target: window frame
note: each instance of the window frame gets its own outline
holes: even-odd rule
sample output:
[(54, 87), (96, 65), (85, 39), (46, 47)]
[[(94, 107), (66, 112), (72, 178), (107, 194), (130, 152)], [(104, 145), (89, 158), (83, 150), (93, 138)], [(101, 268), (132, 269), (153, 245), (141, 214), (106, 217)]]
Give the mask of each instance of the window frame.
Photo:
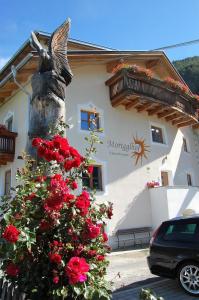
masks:
[[(150, 135), (151, 143), (152, 145), (156, 145), (163, 146), (163, 147), (168, 146), (168, 142), (165, 126), (161, 125), (163, 124), (152, 122), (150, 122), (149, 125)], [(151, 131), (152, 127), (157, 127), (155, 128), (161, 129), (162, 133), (163, 141), (163, 143), (157, 142), (153, 140), (152, 129)]]
[[(13, 130), (13, 115), (12, 115), (8, 117), (5, 122), (5, 125), (8, 131), (12, 132)], [(11, 122), (11, 130), (9, 127), (9, 122)]]
[[(95, 179), (93, 175), (94, 171), (93, 173), (89, 175), (85, 174), (82, 174), (82, 186), (86, 186), (88, 189), (93, 190), (94, 190), (94, 179)], [(97, 176), (99, 188), (95, 190), (98, 192), (102, 192), (104, 191), (103, 186), (103, 182), (102, 169), (102, 165), (95, 165), (97, 164), (93, 165), (94, 168), (98, 167), (98, 176)], [(89, 186), (85, 185), (83, 182), (84, 178), (88, 180), (89, 180)]]
[[(90, 127), (90, 126), (92, 123), (92, 119), (89, 117), (92, 115), (94, 115), (96, 120), (97, 120), (96, 125), (96, 129), (94, 129), (98, 131), (100, 128), (100, 113), (98, 112), (92, 111), (94, 110), (80, 109), (80, 128), (82, 131), (86, 131), (93, 130)], [(86, 129), (82, 128), (82, 121), (87, 123), (88, 125), (88, 129)], [(86, 119), (82, 119), (82, 113), (86, 113), (87, 114), (87, 118)]]
[(193, 182), (192, 177), (190, 173), (186, 173), (187, 183), (188, 186), (193, 186)]

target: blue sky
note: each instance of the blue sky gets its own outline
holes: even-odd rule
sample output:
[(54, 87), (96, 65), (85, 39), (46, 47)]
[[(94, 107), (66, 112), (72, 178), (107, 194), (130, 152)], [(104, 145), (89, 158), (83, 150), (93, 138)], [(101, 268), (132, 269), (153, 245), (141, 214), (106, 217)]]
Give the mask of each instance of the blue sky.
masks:
[[(69, 16), (72, 21), (72, 25), (70, 37), (76, 39), (118, 49), (127, 50), (149, 50), (168, 45), (196, 39), (199, 39), (199, 0), (103, 0), (36, 0), (32, 1), (18, 0), (0, 0), (1, 9), (0, 18), (0, 67), (11, 57), (29, 36), (31, 30), (38, 30), (51, 32)], [(195, 45), (177, 48), (165, 52), (171, 60), (178, 59), (199, 54), (199, 43)]]

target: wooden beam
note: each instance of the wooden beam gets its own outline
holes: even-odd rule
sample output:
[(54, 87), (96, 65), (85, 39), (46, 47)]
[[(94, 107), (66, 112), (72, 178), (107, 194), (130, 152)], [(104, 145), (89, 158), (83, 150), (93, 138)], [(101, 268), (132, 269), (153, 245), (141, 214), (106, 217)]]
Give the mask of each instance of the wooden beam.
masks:
[(138, 98), (134, 100), (133, 101), (128, 103), (128, 104), (125, 105), (125, 109), (128, 110), (129, 110), (134, 106), (139, 103), (139, 98)]
[(0, 92), (0, 97), (7, 97), (11, 95), (12, 91), (8, 92), (9, 91), (6, 92), (2, 90)]
[(172, 109), (171, 110), (167, 110), (157, 114), (158, 118), (167, 117), (176, 113), (176, 111)]
[(153, 103), (148, 102), (148, 103), (143, 104), (141, 107), (137, 108), (137, 112), (140, 112), (144, 111), (148, 108), (154, 105), (153, 104)]
[(171, 121), (182, 116), (182, 114), (179, 115), (179, 112), (176, 112), (176, 113), (170, 116), (166, 117), (165, 118), (166, 121)]
[(2, 89), (7, 90), (8, 89), (9, 90), (17, 87), (16, 83), (15, 83), (11, 81), (7, 82), (2, 88)]
[(198, 129), (199, 127), (199, 123), (197, 123), (193, 125), (193, 129)]
[(108, 73), (112, 73), (114, 68), (118, 65), (125, 62), (124, 61), (123, 59), (118, 59), (120, 60), (116, 59), (118, 60), (114, 60), (108, 63), (107, 62), (106, 69)]
[(193, 120), (190, 120), (186, 122), (182, 123), (176, 126), (179, 128), (188, 126), (192, 125), (196, 123), (196, 121), (192, 119)]
[(111, 100), (111, 103), (113, 107), (116, 107), (120, 105), (125, 101), (125, 97), (121, 97)]
[(150, 69), (154, 67), (159, 63), (159, 59), (152, 59), (154, 60), (150, 60), (146, 61), (146, 65), (145, 63), (147, 69), (148, 67)]
[(157, 106), (153, 109), (148, 110), (148, 115), (150, 115), (150, 116), (155, 114), (161, 111), (164, 107), (160, 104), (160, 105)]
[(190, 120), (188, 117), (188, 120), (186, 116), (184, 116), (180, 118), (175, 119), (177, 120), (172, 121), (172, 125), (176, 125)]

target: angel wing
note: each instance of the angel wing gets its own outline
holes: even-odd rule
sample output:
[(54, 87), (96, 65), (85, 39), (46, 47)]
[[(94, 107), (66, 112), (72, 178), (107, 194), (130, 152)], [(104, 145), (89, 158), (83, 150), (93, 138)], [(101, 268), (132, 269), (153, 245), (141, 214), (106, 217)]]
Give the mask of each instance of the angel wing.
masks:
[(56, 29), (54, 33), (53, 33), (49, 42), (49, 53), (52, 59), (55, 68), (59, 75), (63, 76), (65, 80), (67, 85), (71, 82), (72, 78), (73, 75), (68, 62), (67, 55), (67, 45), (68, 37), (70, 26), (70, 19), (67, 19), (61, 26)]

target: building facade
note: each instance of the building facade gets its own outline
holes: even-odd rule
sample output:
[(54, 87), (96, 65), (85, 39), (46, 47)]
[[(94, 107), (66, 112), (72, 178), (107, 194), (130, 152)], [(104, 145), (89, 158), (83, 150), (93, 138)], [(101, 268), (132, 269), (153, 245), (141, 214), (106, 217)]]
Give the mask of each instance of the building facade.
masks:
[[(86, 146), (85, 136), (89, 135), (89, 130), (93, 125), (92, 119), (96, 118), (96, 127), (105, 129), (99, 135), (104, 144), (98, 146), (95, 161), (94, 172), (91, 178), (84, 178), (83, 183), (91, 188), (97, 188), (97, 201), (109, 201), (113, 203), (113, 218), (108, 224), (106, 229), (110, 237), (111, 244), (115, 246), (117, 230), (122, 229), (144, 227), (148, 226), (154, 228), (162, 221), (181, 214), (189, 210), (193, 212), (199, 212), (199, 139), (197, 126), (198, 120), (197, 116), (198, 100), (187, 90), (183, 91), (184, 82), (164, 53), (160, 51), (117, 51), (69, 39), (69, 48), (68, 57), (74, 76), (71, 85), (67, 88), (66, 105), (66, 122), (70, 127), (67, 131), (67, 136), (71, 144), (83, 153)], [(28, 137), (30, 97), (14, 82), (11, 70), (13, 64), (17, 70), (17, 80), (31, 96), (31, 89), (30, 80), (37, 67), (38, 58), (27, 41), (0, 72), (0, 124), (6, 126), (7, 130), (0, 126), (0, 195), (8, 193), (10, 187), (16, 184), (15, 176), (17, 169), (23, 167), (22, 152), (26, 150)], [(42, 33), (36, 33), (42, 43), (46, 46), (49, 36)]]

